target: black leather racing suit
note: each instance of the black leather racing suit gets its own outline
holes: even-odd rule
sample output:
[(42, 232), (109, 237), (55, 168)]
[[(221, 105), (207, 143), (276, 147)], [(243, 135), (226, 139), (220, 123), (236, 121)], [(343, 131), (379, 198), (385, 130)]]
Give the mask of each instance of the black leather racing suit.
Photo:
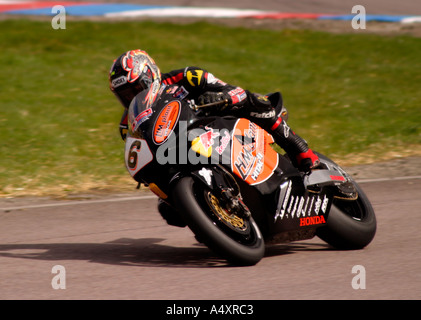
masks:
[[(294, 164), (302, 170), (307, 171), (318, 164), (318, 158), (308, 147), (306, 141), (294, 133), (282, 119), (276, 115), (275, 109), (269, 100), (264, 96), (250, 93), (239, 87), (228, 84), (215, 77), (212, 73), (197, 67), (186, 67), (186, 68), (171, 71), (162, 75), (162, 84), (169, 85), (175, 84), (179, 86), (179, 93), (182, 98), (194, 99), (199, 104), (209, 103), (227, 99), (229, 101), (228, 105), (225, 109), (217, 108), (214, 112), (221, 112), (238, 116), (244, 117), (256, 123), (271, 134), (274, 138), (276, 143), (285, 150)], [(124, 140), (127, 129), (127, 109), (125, 109), (120, 124), (120, 132)], [(281, 96), (278, 103), (282, 103)]]

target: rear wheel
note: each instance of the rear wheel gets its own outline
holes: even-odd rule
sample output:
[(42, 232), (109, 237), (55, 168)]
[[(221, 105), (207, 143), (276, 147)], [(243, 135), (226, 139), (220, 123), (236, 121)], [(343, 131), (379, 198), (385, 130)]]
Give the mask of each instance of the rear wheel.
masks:
[(174, 203), (178, 208), (180, 213), (183, 217), (189, 227), (200, 241), (207, 245), (211, 250), (235, 265), (253, 265), (260, 261), (263, 257), (265, 248), (264, 242), (258, 226), (251, 217), (247, 219), (229, 213), (220, 203), (217, 197), (200, 183), (195, 181), (190, 177), (184, 177), (178, 181), (173, 190), (172, 195)]
[(341, 249), (361, 249), (368, 245), (372, 240), (376, 232), (376, 216), (368, 198), (358, 184), (353, 182), (354, 186), (358, 193), (358, 197), (356, 200), (334, 199), (327, 221), (327, 224), (317, 230), (317, 234), (320, 238), (336, 248)]

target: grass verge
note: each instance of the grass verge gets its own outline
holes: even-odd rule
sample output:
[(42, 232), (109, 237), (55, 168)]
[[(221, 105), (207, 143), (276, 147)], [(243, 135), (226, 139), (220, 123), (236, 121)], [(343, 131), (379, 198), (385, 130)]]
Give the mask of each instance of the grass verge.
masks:
[(107, 75), (113, 59), (128, 49), (141, 48), (149, 52), (164, 72), (189, 65), (201, 66), (225, 81), (256, 92), (281, 91), (290, 113), (290, 125), (298, 134), (307, 139), (311, 147), (334, 158), (344, 165), (361, 164), (403, 155), (421, 155), (420, 125), (421, 121), (420, 104), (421, 62), (419, 58), (421, 39), (408, 36), (342, 35), (300, 30), (273, 31), (218, 26), (202, 22), (183, 25), (145, 21), (141, 22), (98, 22), (78, 21), (68, 22), (65, 30), (54, 30), (49, 21), (11, 20), (0, 21), (0, 59), (2, 66), (0, 81), (0, 196), (43, 194), (57, 194), (92, 190), (133, 188), (133, 183), (126, 173), (123, 162), (123, 146), (117, 127), (122, 109), (108, 88)]

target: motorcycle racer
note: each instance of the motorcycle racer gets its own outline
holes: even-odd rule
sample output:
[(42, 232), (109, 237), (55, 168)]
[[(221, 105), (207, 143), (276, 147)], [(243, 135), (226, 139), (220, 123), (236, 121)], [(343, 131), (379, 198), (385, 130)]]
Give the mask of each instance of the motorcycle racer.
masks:
[[(337, 249), (360, 249), (370, 243), (376, 231), (375, 213), (367, 197), (348, 173), (327, 157), (308, 148), (307, 142), (292, 132), (286, 123), (287, 118), (280, 92), (262, 95), (225, 83), (206, 70), (196, 67), (188, 67), (163, 74), (150, 56), (142, 50), (131, 50), (116, 59), (111, 68), (109, 78), (111, 90), (124, 106), (120, 127), (122, 138), (126, 141), (124, 151), (124, 163), (128, 172), (135, 181), (149, 188), (158, 198), (158, 211), (167, 224), (191, 229), (197, 240), (234, 265), (254, 265), (263, 258), (266, 244), (310, 239), (317, 236)], [(271, 146), (276, 141), (288, 154), (282, 156)], [(320, 162), (316, 171), (311, 171)]]
[(150, 90), (149, 99), (151, 103), (162, 85), (179, 85), (175, 97), (193, 99), (200, 105), (218, 102), (225, 102), (212, 108), (211, 113), (222, 115), (223, 114), (246, 118), (254, 122), (271, 134), (278, 145), (285, 150), (294, 165), (302, 171), (308, 172), (320, 163), (319, 159), (308, 146), (307, 142), (292, 131), (286, 123), (275, 111), (273, 104), (282, 104), (282, 97), (279, 93), (265, 96), (249, 92), (239, 87), (228, 84), (217, 78), (211, 73), (204, 69), (192, 66), (162, 74), (156, 63), (145, 51), (139, 49), (128, 51), (119, 56), (112, 64), (109, 75), (110, 88), (124, 108), (119, 127), (121, 136), (124, 141), (128, 127), (128, 109), (131, 101), (138, 93), (144, 90)]

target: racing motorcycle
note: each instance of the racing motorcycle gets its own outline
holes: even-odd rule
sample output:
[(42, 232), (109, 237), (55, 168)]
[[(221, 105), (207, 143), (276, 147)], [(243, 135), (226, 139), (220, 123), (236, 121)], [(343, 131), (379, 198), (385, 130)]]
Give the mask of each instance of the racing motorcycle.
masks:
[[(276, 144), (272, 136), (256, 124), (247, 119), (230, 116), (212, 116), (206, 111), (211, 105), (197, 106), (193, 100), (183, 99), (182, 86), (163, 86), (152, 95), (150, 91), (141, 92), (132, 102), (128, 111), (129, 128), (125, 146), (125, 164), (129, 173), (138, 183), (146, 186), (159, 197), (159, 201), (168, 209), (168, 221), (179, 221), (171, 224), (189, 227), (199, 241), (233, 265), (254, 265), (264, 257), (266, 245), (309, 239), (317, 236), (336, 249), (362, 249), (371, 242), (376, 232), (376, 220), (374, 211), (368, 198), (361, 188), (344, 169), (324, 155), (317, 153), (322, 163), (311, 172), (300, 172)], [(277, 94), (267, 96), (274, 105), (278, 114), (286, 121), (288, 117), (287, 109), (275, 102)]]

